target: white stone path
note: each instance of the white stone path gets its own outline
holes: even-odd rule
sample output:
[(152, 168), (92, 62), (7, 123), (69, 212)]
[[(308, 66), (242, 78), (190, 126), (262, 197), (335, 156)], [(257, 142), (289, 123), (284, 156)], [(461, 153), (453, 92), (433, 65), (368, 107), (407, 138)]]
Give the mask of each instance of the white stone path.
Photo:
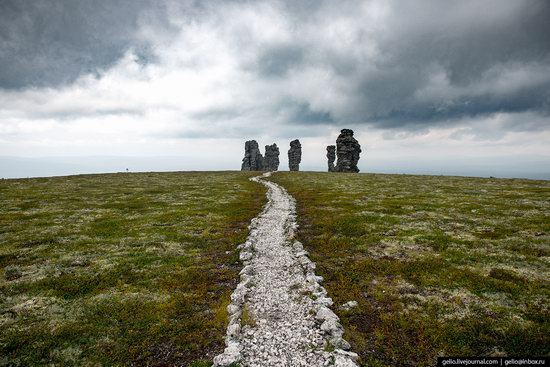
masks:
[(318, 284), (323, 279), (314, 274), (315, 264), (310, 261), (300, 242), (293, 239), (296, 226), (295, 200), (280, 186), (263, 178), (270, 177), (270, 172), (251, 179), (268, 187), (268, 202), (260, 215), (251, 221), (249, 238), (241, 246), (240, 258), (244, 266), (241, 272), (241, 280), (231, 297), (232, 303), (228, 306), (229, 322), (224, 353), (214, 358), (214, 366), (227, 366), (236, 362), (242, 367), (263, 366), (327, 366), (356, 367), (357, 354), (347, 351), (350, 345), (342, 338), (343, 330), (336, 315), (327, 307), (333, 304), (325, 289)]

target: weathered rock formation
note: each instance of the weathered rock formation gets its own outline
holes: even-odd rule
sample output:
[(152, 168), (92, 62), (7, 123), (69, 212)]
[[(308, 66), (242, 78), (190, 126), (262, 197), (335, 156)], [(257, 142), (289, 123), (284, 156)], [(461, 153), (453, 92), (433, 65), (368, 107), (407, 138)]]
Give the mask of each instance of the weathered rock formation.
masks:
[(299, 171), (299, 165), (301, 161), (301, 154), (302, 156), (300, 140), (296, 139), (290, 142), (290, 148), (288, 152), (289, 170), (292, 171)]
[(361, 151), (361, 147), (357, 140), (353, 136), (353, 131), (349, 129), (343, 129), (336, 142), (337, 163), (335, 169), (336, 172), (352, 172), (356, 173), (359, 172), (357, 165)]
[(242, 161), (241, 171), (263, 171), (263, 166), (264, 160), (262, 155), (259, 150), (258, 143), (254, 140), (245, 142), (245, 155)]
[(276, 144), (271, 144), (273, 145), (266, 145), (265, 148), (265, 155), (264, 160), (263, 169), (267, 171), (276, 171), (278, 170), (279, 162), (279, 153), (280, 155), (279, 149)]
[(328, 172), (335, 172), (335, 167), (334, 162), (336, 158), (336, 146), (334, 145), (330, 145), (325, 149), (327, 150), (328, 168)]

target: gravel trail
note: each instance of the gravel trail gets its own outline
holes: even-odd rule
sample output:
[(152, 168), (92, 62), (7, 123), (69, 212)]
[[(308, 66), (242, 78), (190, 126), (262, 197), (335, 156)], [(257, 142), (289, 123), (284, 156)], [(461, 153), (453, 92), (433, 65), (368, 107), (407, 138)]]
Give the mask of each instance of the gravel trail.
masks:
[(259, 216), (253, 219), (250, 225), (250, 235), (246, 242), (240, 246), (240, 258), (244, 266), (241, 272), (241, 280), (231, 297), (232, 303), (228, 306), (229, 324), (227, 331), (225, 352), (214, 359), (214, 366), (228, 366), (236, 362), (241, 366), (327, 366), (356, 367), (357, 354), (349, 352), (349, 344), (342, 338), (343, 330), (336, 315), (328, 308), (332, 303), (325, 290), (319, 283), (323, 279), (314, 274), (315, 264), (310, 261), (300, 242), (293, 239), (296, 226), (295, 201), (281, 186), (266, 180), (270, 173), (251, 179), (268, 187), (268, 202)]

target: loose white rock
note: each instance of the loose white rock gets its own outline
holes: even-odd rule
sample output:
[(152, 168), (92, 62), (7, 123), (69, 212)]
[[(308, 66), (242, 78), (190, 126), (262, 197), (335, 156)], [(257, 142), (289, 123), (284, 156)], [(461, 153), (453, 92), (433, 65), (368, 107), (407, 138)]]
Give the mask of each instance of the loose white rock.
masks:
[(316, 315), (316, 319), (322, 321), (328, 321), (330, 320), (339, 321), (339, 319), (337, 315), (331, 310), (327, 307), (323, 306), (317, 311)]
[(358, 306), (358, 302), (356, 301), (349, 301), (347, 302), (341, 306), (340, 307), (339, 309), (346, 311), (348, 311), (352, 309), (353, 308)]
[[(260, 366), (264, 367), (287, 366), (325, 366), (356, 367), (357, 354), (343, 351), (350, 346), (343, 338), (343, 329), (336, 314), (327, 307), (333, 305), (325, 290), (319, 283), (324, 279), (314, 274), (315, 266), (300, 242), (293, 240), (297, 228), (296, 219), (295, 201), (283, 188), (276, 184), (256, 177), (251, 180), (264, 184), (268, 189), (268, 202), (259, 216), (251, 221), (249, 238), (240, 248), (240, 260), (246, 265), (241, 271), (241, 281), (231, 296), (232, 303), (227, 308), (230, 315), (226, 341), (227, 346), (223, 354), (214, 358), (214, 366), (227, 366), (237, 361), (243, 367)], [(246, 307), (248, 317), (245, 325), (241, 326), (243, 311)], [(333, 352), (324, 351), (328, 343), (336, 348)], [(310, 291), (311, 295), (305, 294), (303, 290)], [(271, 173), (266, 173), (263, 177), (269, 177)]]

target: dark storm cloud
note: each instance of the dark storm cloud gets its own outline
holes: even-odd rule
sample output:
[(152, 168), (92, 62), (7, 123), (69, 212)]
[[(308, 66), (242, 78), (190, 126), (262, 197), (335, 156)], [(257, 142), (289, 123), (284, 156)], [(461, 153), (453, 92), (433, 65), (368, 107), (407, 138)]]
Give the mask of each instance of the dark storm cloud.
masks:
[[(398, 126), (403, 123), (423, 123), (496, 113), (536, 111), (546, 115), (550, 113), (550, 77), (542, 75), (550, 70), (550, 21), (550, 3), (543, 1), (519, 2), (465, 2), (459, 5), (439, 2), (411, 3), (403, 2), (401, 11), (393, 16), (388, 24), (389, 31), (380, 35), (379, 44), (384, 63), (377, 64), (377, 73), (365, 75), (357, 87), (356, 92), (369, 102), (364, 109), (358, 109), (355, 117), (378, 121), (388, 127), (388, 120)], [(414, 94), (430, 85), (434, 64), (438, 65), (448, 80), (447, 88), (441, 90), (441, 95), (435, 95), (427, 100), (419, 100)], [(502, 11), (499, 6), (511, 8), (503, 14), (493, 15)], [(479, 87), (489, 88), (488, 92), (478, 92)], [(454, 89), (461, 91), (458, 95), (452, 95)], [(519, 79), (512, 79), (514, 73), (520, 75)]]
[[(497, 89), (490, 92), (479, 93), (473, 92), (468, 93), (466, 85), (466, 94), (451, 98), (437, 96), (427, 101), (417, 101), (412, 96), (415, 91), (414, 79), (404, 80), (398, 80), (394, 78), (387, 78), (381, 82), (369, 80), (359, 87), (357, 93), (370, 102), (369, 107), (377, 104), (378, 108), (358, 108), (350, 118), (357, 123), (361, 123), (363, 117), (376, 124), (386, 127), (399, 127), (405, 125), (415, 126), (431, 125), (435, 122), (444, 123), (451, 123), (455, 120), (499, 113), (519, 113), (531, 111), (550, 117), (550, 78), (542, 82), (518, 87), (511, 91), (501, 92)], [(398, 90), (387, 90), (383, 87), (391, 82)]]
[[(178, 68), (196, 68), (197, 74), (218, 57), (226, 57), (236, 76), (224, 89), (232, 97), (254, 94), (252, 98), (228, 98), (223, 107), (211, 104), (188, 116), (191, 120), (248, 124), (259, 117), (287, 126), (368, 124), (383, 128), (420, 130), (435, 126), (445, 126), (466, 119), (484, 118), (498, 113), (539, 116), (535, 122), (516, 121), (525, 131), (550, 127), (550, 1), (540, 0), (390, 1), (293, 1), (287, 0), (257, 1), (85, 0), (3, 0), (0, 4), (0, 89), (24, 89), (31, 86), (58, 87), (86, 74), (101, 76), (101, 72), (117, 62), (130, 49), (142, 65), (152, 64), (171, 72)], [(171, 40), (196, 31), (199, 36), (186, 43), (174, 43), (174, 52), (168, 51)], [(55, 106), (52, 113), (79, 115), (80, 110)], [(220, 50), (211, 50), (201, 42), (220, 42)], [(152, 99), (145, 97), (130, 108), (148, 108), (145, 103)], [(87, 109), (92, 113), (104, 111), (93, 105)], [(255, 18), (262, 19), (266, 24), (253, 25)], [(108, 104), (107, 112), (118, 109)], [(171, 59), (163, 64), (162, 57)], [(206, 33), (212, 37), (201, 38)]]
[(260, 51), (257, 62), (258, 72), (265, 77), (280, 77), (285, 76), (287, 72), (295, 66), (302, 66), (304, 61), (303, 58), (303, 48), (298, 45), (289, 44), (285, 45), (275, 45), (265, 50)]
[(93, 73), (113, 65), (131, 47), (143, 63), (147, 63), (153, 55), (148, 44), (135, 36), (142, 21), (163, 23), (162, 18), (166, 12), (162, 3), (151, 0), (101, 0), (95, 1), (73, 0), (2, 0), (0, 6), (0, 88), (19, 88), (27, 86), (53, 86), (71, 82), (82, 74)]
[[(316, 26), (337, 17), (349, 22), (349, 32), (354, 44), (349, 48), (322, 38), (303, 40), (299, 30), (295, 32), (295, 44), (260, 52), (258, 74), (262, 78), (284, 77), (289, 70), (323, 67), (333, 73), (341, 83), (348, 86), (341, 91), (349, 102), (344, 112), (328, 111), (335, 119), (326, 119), (328, 123), (339, 122), (368, 123), (383, 127), (415, 127), (424, 125), (445, 124), (467, 117), (484, 116), (496, 113), (536, 112), (546, 116), (550, 114), (550, 3), (544, 0), (536, 1), (463, 1), (459, 2), (417, 1), (413, 2), (401, 1), (388, 2), (391, 6), (390, 14), (386, 17), (382, 28), (370, 31), (367, 19), (362, 25), (359, 3), (341, 5), (330, 2), (309, 3), (307, 13), (302, 6), (286, 4), (292, 13), (294, 24)], [(373, 46), (377, 50), (367, 57), (360, 51)], [(310, 123), (306, 117), (302, 122)]]
[(325, 111), (317, 111), (312, 109), (310, 105), (306, 103), (307, 104), (300, 104), (292, 107), (292, 112), (288, 120), (291, 122), (295, 122), (299, 124), (322, 124), (333, 123), (334, 120), (329, 112)]

